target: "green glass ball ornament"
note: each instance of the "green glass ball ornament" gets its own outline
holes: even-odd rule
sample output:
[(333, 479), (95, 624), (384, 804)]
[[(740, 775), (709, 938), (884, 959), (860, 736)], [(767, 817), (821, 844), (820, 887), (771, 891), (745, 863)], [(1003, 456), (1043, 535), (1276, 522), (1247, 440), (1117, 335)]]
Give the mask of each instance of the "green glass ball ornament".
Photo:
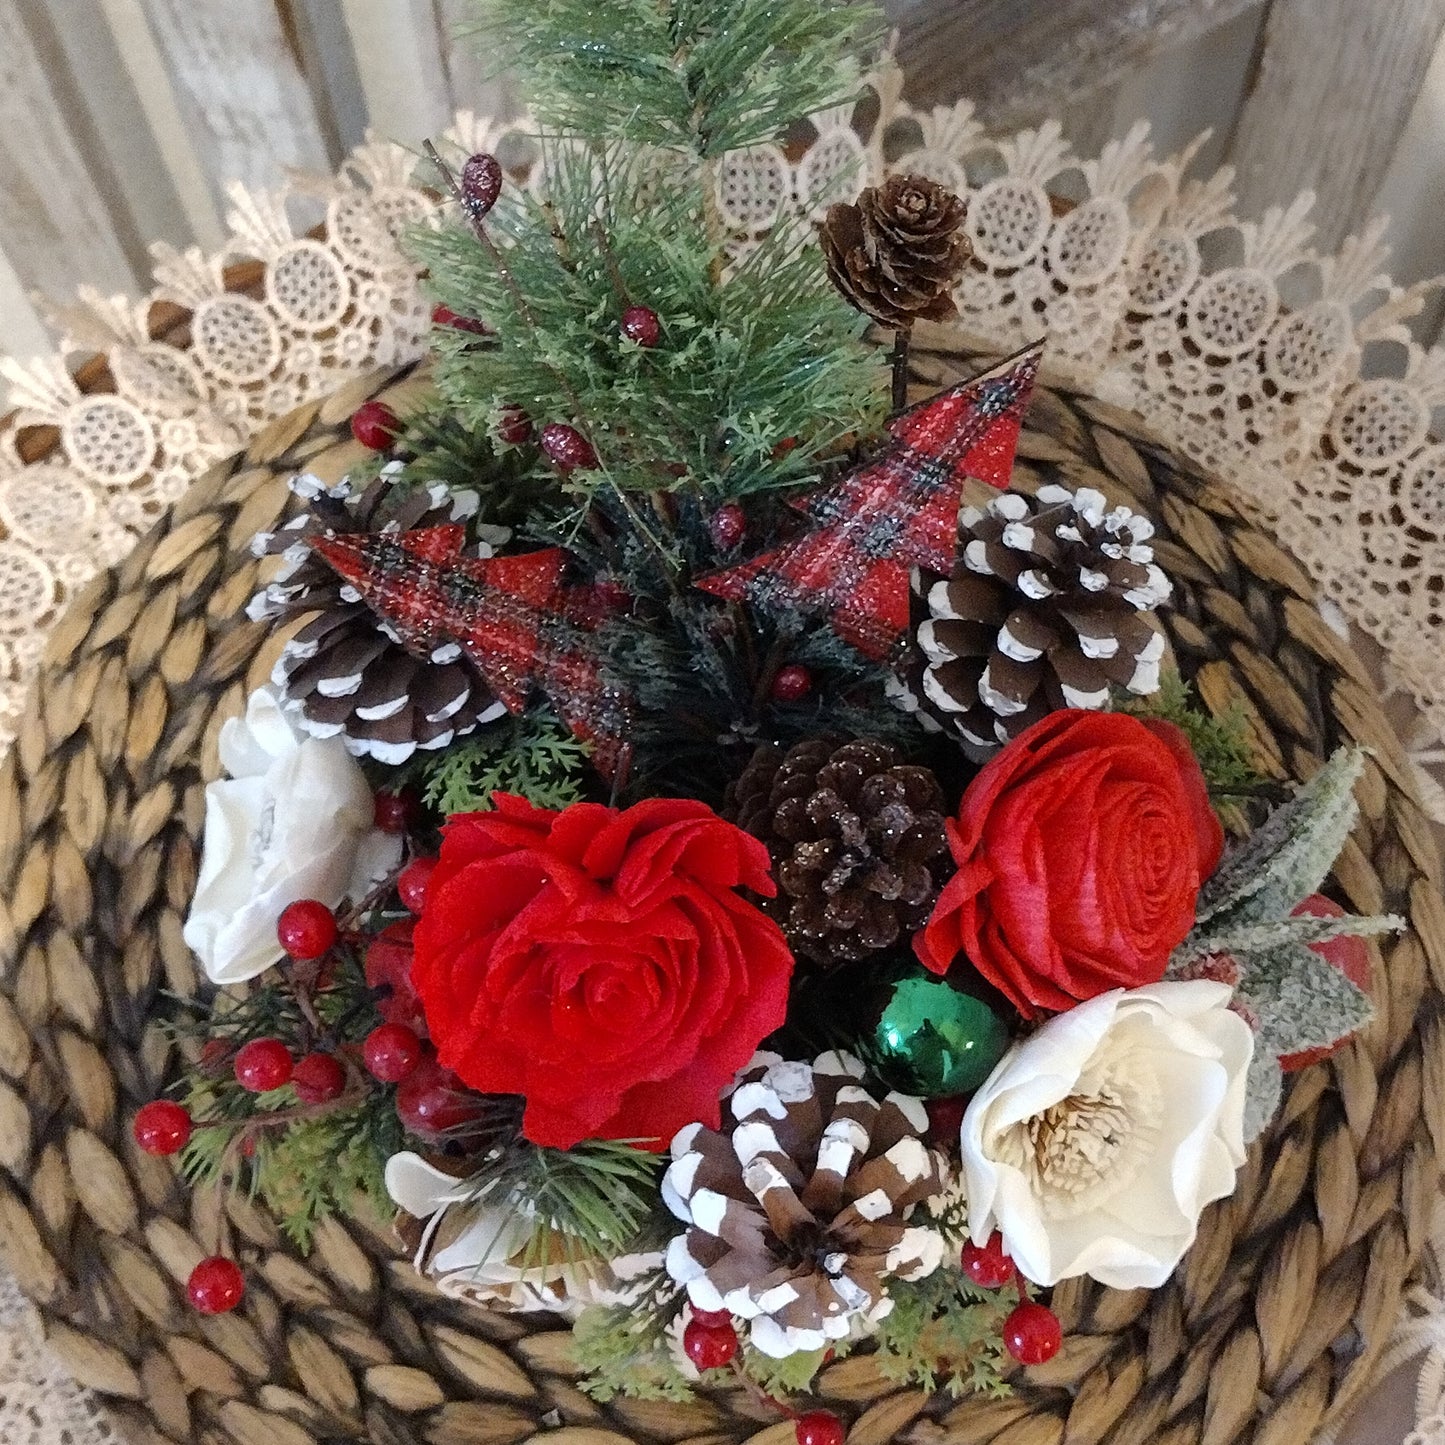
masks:
[(915, 964), (904, 965), (885, 988), (876, 1020), (863, 1043), (870, 1063), (884, 1081), (899, 1091), (927, 1099), (968, 1094), (980, 1087), (1011, 1044), (1007, 1023), (986, 1000)]

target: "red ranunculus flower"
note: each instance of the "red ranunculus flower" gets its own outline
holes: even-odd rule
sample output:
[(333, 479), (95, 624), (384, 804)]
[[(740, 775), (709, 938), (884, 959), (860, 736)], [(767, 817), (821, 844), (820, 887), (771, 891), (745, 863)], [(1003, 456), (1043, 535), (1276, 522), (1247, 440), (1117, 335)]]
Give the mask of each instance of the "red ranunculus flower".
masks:
[(583, 802), (559, 812), (541, 810), (516, 797), (497, 795), (494, 810), (450, 818), (416, 931), (413, 976), (441, 1062), (477, 1091), (525, 1096), (523, 1133), (536, 1144), (564, 1148), (588, 1138), (632, 1139), (662, 1148), (678, 1129), (695, 1120), (717, 1128), (720, 1092), (785, 1014), (793, 958), (777, 925), (733, 890), (742, 887), (770, 897), (775, 891), (766, 847), (695, 800), (653, 799), (621, 811)]
[(1223, 847), (1223, 831), (1209, 804), (1204, 778), (1183, 733), (1171, 724), (1107, 712), (1065, 710), (1052, 713), (1020, 735), (984, 767), (963, 795), (958, 820), (948, 824), (950, 846), (960, 870), (946, 886), (924, 931), (915, 937), (915, 950), (928, 968), (943, 974), (962, 955), (1028, 1018), (1063, 1009), (1116, 987), (1138, 987), (1161, 979), (1170, 954), (1193, 926), (1198, 888), (1217, 866)]

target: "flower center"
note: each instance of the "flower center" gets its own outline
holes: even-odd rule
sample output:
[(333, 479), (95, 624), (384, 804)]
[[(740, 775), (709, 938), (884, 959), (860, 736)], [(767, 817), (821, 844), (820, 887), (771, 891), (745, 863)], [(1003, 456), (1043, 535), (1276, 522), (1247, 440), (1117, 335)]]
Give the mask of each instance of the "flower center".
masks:
[(1163, 1111), (1162, 1093), (1152, 1071), (1131, 1056), (1118, 1056), (1080, 1080), (1076, 1090), (1052, 1106), (1014, 1125), (997, 1143), (1000, 1159), (1024, 1172), (1047, 1218), (1073, 1218), (1108, 1201), (1135, 1181), (1158, 1133)]

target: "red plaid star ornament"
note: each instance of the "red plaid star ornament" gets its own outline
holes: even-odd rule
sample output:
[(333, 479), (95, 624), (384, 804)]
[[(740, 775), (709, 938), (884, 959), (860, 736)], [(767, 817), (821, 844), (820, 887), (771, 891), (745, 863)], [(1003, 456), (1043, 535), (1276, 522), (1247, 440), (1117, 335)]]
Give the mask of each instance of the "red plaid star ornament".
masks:
[(946, 572), (954, 555), (963, 482), (971, 478), (1001, 490), (1008, 486), (1022, 419), (1032, 394), (1042, 351), (1041, 341), (1000, 363), (996, 367), (912, 407), (887, 424), (893, 440), (883, 451), (842, 478), (836, 485), (797, 503), (817, 528), (742, 565), (706, 575), (695, 584), (706, 593), (773, 611), (828, 611), (835, 632), (869, 656), (884, 657), (909, 627), (909, 574), (914, 565)]
[(310, 545), (398, 635), (404, 645), (423, 656), (452, 644), (460, 648), (478, 668), (495, 696), (513, 713), (521, 712), (537, 689), (545, 694), (574, 735), (592, 745), (591, 760), (604, 778), (613, 779), (623, 759), (630, 709), (628, 694), (608, 678), (569, 589), (562, 584), (566, 555), (557, 547), (520, 555), (477, 559), (464, 555), (465, 531), (461, 525), (445, 525), (402, 533), (341, 535), (314, 539)]

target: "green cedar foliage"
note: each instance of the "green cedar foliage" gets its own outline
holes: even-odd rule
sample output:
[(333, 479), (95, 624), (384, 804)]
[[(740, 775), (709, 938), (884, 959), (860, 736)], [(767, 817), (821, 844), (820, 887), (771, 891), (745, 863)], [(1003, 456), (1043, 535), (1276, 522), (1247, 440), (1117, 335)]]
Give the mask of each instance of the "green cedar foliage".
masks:
[(533, 710), (520, 715), (509, 715), (486, 725), (434, 757), (424, 754), (416, 765), (426, 803), (444, 816), (488, 808), (495, 792), (517, 794), (540, 808), (560, 810), (581, 799), (589, 776), (586, 747), (549, 712)]
[(1264, 780), (1253, 763), (1246, 715), (1238, 702), (1219, 718), (1207, 713), (1196, 703), (1190, 685), (1174, 670), (1162, 673), (1158, 692), (1140, 699), (1119, 691), (1114, 702), (1115, 709), (1145, 718), (1157, 718), (1175, 724), (1186, 734), (1213, 798), (1251, 797)]
[(686, 1298), (664, 1271), (659, 1270), (645, 1282), (630, 1304), (614, 1307), (592, 1306), (583, 1311), (573, 1325), (573, 1355), (584, 1375), (580, 1387), (594, 1399), (604, 1403), (619, 1396), (680, 1402), (692, 1399), (692, 1386), (679, 1370), (671, 1352), (669, 1334), (683, 1310)]

